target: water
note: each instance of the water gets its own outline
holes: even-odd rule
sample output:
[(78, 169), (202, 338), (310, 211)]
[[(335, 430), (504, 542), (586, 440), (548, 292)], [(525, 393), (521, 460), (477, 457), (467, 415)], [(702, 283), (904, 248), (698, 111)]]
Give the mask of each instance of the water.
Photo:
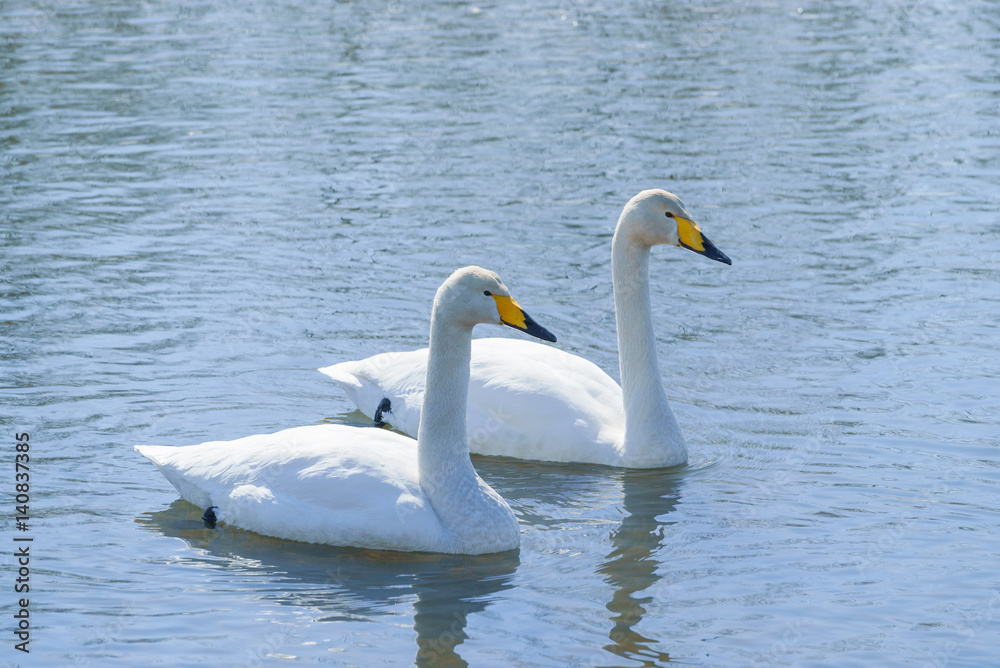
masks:
[[(115, 3), (0, 2), (0, 201), (5, 498), (13, 498), (14, 435), (31, 433), (31, 519), (27, 533), (4, 511), (3, 615), (17, 611), (12, 535), (31, 536), (30, 656), (14, 650), (8, 615), (2, 659), (11, 666), (283, 666), (651, 666), (990, 665), (1000, 650), (998, 403), (1000, 288), (1000, 23), (996, 3), (672, 3), (354, 4), (341, 2)], [(664, 382), (692, 452), (683, 470), (636, 472), (476, 458), (477, 469), (515, 507), (523, 532), (518, 553), (475, 558), (398, 555), (289, 543), (228, 529), (209, 531), (132, 444), (191, 444), (325, 422), (363, 421), (316, 367), (425, 343), (432, 291), (454, 267), (476, 263), (499, 271), (525, 308), (569, 349), (617, 373), (609, 258), (612, 227), (625, 200), (646, 187), (663, 187), (680, 195), (709, 237), (735, 261), (731, 268), (674, 248), (654, 251), (652, 296)]]

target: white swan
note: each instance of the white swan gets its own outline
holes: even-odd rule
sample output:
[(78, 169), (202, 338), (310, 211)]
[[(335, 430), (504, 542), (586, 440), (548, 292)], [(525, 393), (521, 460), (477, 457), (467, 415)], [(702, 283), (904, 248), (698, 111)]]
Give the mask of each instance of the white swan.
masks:
[[(683, 247), (729, 265), (732, 261), (706, 238), (678, 198), (664, 190), (644, 190), (629, 201), (620, 216), (612, 242), (612, 270), (622, 386), (588, 360), (548, 346), (518, 340), (498, 338), (474, 340), (468, 408), (468, 431), (472, 453), (561, 462), (580, 462), (638, 468), (677, 466), (687, 461), (687, 446), (663, 390), (656, 354), (648, 285), (650, 247), (661, 244)], [(427, 349), (409, 352), (389, 353), (319, 369), (342, 387), (358, 408), (377, 421), (383, 418), (404, 433), (413, 433), (419, 423)]]
[(505, 501), (477, 475), (470, 461), (465, 420), (473, 325), (480, 323), (505, 324), (552, 342), (556, 338), (536, 323), (520, 308), (496, 273), (469, 266), (452, 274), (437, 291), (432, 309), (429, 360), (426, 370), (426, 396), (417, 441), (386, 430), (338, 425), (307, 426), (225, 442), (210, 442), (186, 447), (136, 446), (191, 504), (210, 508), (219, 521), (271, 536), (302, 541), (389, 550), (477, 554), (509, 550), (519, 546), (518, 521)]

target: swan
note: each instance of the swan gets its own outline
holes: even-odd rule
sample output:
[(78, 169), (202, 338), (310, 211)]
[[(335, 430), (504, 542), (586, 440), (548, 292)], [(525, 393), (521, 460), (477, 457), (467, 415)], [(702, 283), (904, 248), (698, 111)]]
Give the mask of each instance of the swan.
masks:
[[(641, 191), (623, 207), (612, 241), (612, 276), (618, 340), (621, 386), (595, 364), (583, 358), (546, 345), (506, 338), (477, 339), (473, 341), (467, 419), (472, 453), (557, 462), (579, 462), (631, 468), (673, 467), (687, 462), (686, 442), (665, 395), (658, 367), (649, 294), (649, 255), (653, 245), (679, 246), (731, 266), (731, 260), (705, 237), (679, 198), (661, 189)], [(358, 361), (345, 362), (319, 369), (338, 384), (359, 408), (378, 423), (384, 420), (403, 433), (414, 433), (420, 421), (427, 350), (385, 353)]]
[(387, 430), (333, 424), (306, 426), (229, 441), (215, 441), (184, 447), (137, 445), (134, 449), (149, 459), (186, 500), (206, 509), (206, 521), (220, 521), (259, 533), (291, 540), (397, 551), (478, 554), (506, 551), (519, 547), (519, 528), (514, 514), (504, 499), (477, 475), (470, 461), (465, 421), (473, 326), (478, 323), (504, 324), (553, 343), (556, 338), (523, 311), (497, 274), (478, 267), (467, 267), (452, 274), (437, 291), (432, 309), (423, 417), (415, 440)]

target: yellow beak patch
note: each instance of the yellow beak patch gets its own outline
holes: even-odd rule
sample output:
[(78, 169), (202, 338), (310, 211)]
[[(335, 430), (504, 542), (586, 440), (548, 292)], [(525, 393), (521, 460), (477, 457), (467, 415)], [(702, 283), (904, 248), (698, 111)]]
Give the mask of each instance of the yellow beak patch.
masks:
[(527, 325), (525, 312), (520, 306), (512, 297), (508, 296), (491, 295), (497, 303), (498, 312), (503, 323), (521, 330), (525, 329)]
[(695, 251), (705, 251), (703, 234), (698, 226), (693, 220), (677, 217), (678, 240), (681, 245)]

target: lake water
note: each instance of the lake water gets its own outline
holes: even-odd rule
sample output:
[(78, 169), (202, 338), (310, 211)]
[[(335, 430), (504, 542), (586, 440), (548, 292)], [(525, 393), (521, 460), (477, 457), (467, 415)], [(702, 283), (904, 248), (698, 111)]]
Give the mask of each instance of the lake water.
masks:
[[(996, 2), (721, 2), (366, 3), (277, 1), (41, 2), (0, 2), (0, 241), (3, 477), (2, 666), (666, 666), (995, 666), (1000, 644), (1000, 9)], [(640, 472), (475, 458), (477, 469), (510, 503), (521, 521), (522, 547), (515, 553), (474, 558), (389, 554), (285, 542), (223, 527), (211, 531), (132, 444), (183, 445), (326, 422), (365, 422), (317, 366), (425, 344), (433, 290), (454, 268), (474, 263), (499, 271), (521, 304), (568, 349), (618, 375), (609, 261), (611, 232), (624, 202), (650, 186), (678, 194), (733, 267), (673, 247), (653, 250), (651, 289), (663, 381), (692, 451), (688, 467)], [(17, 546), (30, 544), (30, 655), (15, 650)], [(30, 519), (20, 531), (14, 518), (16, 434), (30, 433)], [(478, 336), (516, 334), (481, 325)]]

